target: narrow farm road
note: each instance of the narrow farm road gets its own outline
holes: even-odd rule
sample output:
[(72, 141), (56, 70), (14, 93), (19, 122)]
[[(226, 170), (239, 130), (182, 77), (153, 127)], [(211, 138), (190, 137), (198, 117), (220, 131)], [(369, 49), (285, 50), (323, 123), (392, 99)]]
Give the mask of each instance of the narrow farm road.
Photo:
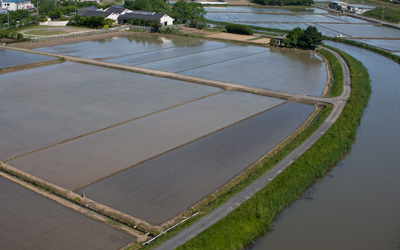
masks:
[[(329, 98), (334, 107), (331, 113), (324, 122), (306, 141), (293, 151), (279, 163), (266, 173), (238, 194), (219, 207), (196, 222), (192, 225), (159, 246), (155, 250), (169, 250), (174, 249), (185, 243), (208, 228), (228, 214), (237, 207), (254, 195), (258, 191), (264, 187), (269, 183), (290, 165), (295, 160), (302, 154), (324, 134), (338, 118), (344, 107), (350, 94), (351, 89), (350, 84), (350, 74), (349, 69), (343, 58), (342, 58), (334, 51), (327, 49), (339, 59), (343, 69), (343, 93), (338, 98)], [(311, 98), (320, 101), (328, 101), (324, 98)]]

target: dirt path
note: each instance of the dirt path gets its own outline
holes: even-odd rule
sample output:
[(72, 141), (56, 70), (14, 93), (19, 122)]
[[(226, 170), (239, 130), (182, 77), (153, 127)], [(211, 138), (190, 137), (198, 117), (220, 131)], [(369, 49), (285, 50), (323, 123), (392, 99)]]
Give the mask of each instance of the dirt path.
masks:
[(243, 35), (230, 33), (222, 32), (218, 32), (206, 31), (193, 28), (183, 27), (179, 33), (186, 34), (194, 35), (198, 36), (202, 36), (205, 38), (211, 38), (224, 40), (231, 41), (245, 42), (257, 44), (267, 44), (271, 43), (269, 38), (264, 38), (258, 37), (254, 35)]
[(270, 39), (268, 38), (257, 37), (252, 35), (243, 35), (228, 33), (216, 33), (208, 35), (207, 35), (204, 37), (209, 38), (213, 38), (226, 40), (231, 41), (247, 42), (251, 43), (262, 44), (268, 44), (270, 43)]

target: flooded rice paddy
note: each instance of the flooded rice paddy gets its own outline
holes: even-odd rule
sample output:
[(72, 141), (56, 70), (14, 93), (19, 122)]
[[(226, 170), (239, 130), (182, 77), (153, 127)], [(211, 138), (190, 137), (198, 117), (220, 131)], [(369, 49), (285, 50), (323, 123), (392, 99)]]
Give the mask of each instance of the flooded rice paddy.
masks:
[(340, 34), (345, 37), (367, 37), (400, 38), (400, 30), (379, 25), (375, 25), (367, 20), (363, 20), (361, 16), (358, 18), (348, 16), (334, 13), (329, 13), (313, 12), (312, 14), (308, 14), (301, 11), (299, 12), (289, 12), (286, 10), (279, 13), (268, 13), (261, 9), (264, 8), (241, 7), (227, 7), (224, 9), (216, 9), (210, 8), (210, 11), (206, 14), (206, 18), (213, 21), (228, 22), (237, 23), (275, 29), (288, 30), (298, 27), (304, 29), (310, 26), (315, 26), (323, 35), (330, 36), (335, 36)]
[[(200, 77), (234, 83), (241, 84), (248, 86), (274, 90), (299, 94), (317, 96), (321, 96), (326, 83), (327, 75), (324, 61), (319, 55), (310, 53), (296, 52), (276, 49), (271, 49), (270, 51), (252, 56), (244, 57), (236, 60), (180, 72), (181, 74)], [(221, 74), (221, 72), (231, 72), (228, 74)], [(291, 74), (286, 74), (288, 69)]]
[(25, 64), (40, 62), (48, 60), (56, 59), (55, 58), (47, 56), (38, 55), (29, 53), (24, 53), (22, 52), (5, 49), (0, 49), (0, 68), (4, 68), (9, 67)]
[(400, 51), (400, 40), (392, 40), (374, 39), (353, 39), (356, 41), (363, 43), (380, 48), (385, 50), (396, 51)]
[[(205, 98), (139, 119), (71, 141), (10, 161), (10, 164), (22, 170), (63, 187), (72, 190), (79, 188), (156, 156), (235, 123), (282, 103), (284, 101), (276, 99), (238, 92), (226, 92)], [(135, 109), (140, 107), (130, 106)]]
[(226, 7), (207, 7), (203, 8), (208, 12), (206, 13), (218, 13), (222, 12), (239, 13), (329, 13), (328, 11), (317, 8), (299, 7), (298, 6), (294, 7), (279, 8), (263, 7), (245, 7), (233, 6), (230, 6)]
[[(88, 58), (100, 58), (109, 62), (171, 72), (177, 72), (181, 74), (194, 76), (267, 89), (307, 95), (321, 96), (326, 82), (327, 76), (325, 62), (320, 56), (308, 52), (251, 46), (209, 41), (201, 39), (186, 38), (182, 37), (177, 40), (167, 36), (146, 34), (141, 34), (139, 38), (135, 38), (135, 35), (107, 40), (103, 44), (101, 40), (68, 45), (62, 45), (39, 49), (43, 51), (72, 55)], [(111, 46), (113, 50), (113, 57), (106, 49)], [(285, 73), (289, 68), (292, 74)]]
[(0, 75), (0, 159), (6, 159), (20, 155), (107, 127), (165, 109), (221, 91), (221, 89), (207, 86), (115, 70), (67, 62), (59, 64)]
[(371, 79), (372, 93), (369, 103), (364, 112), (357, 134), (356, 141), (344, 159), (340, 160), (334, 169), (310, 188), (301, 199), (293, 203), (289, 208), (284, 210), (275, 222), (271, 232), (254, 243), (252, 250), (277, 249), (342, 249), (346, 250), (355, 249), (391, 249), (395, 250), (400, 248), (400, 172), (399, 161), (400, 135), (399, 131), (400, 117), (400, 108), (398, 72), (400, 72), (400, 65), (385, 57), (370, 51), (348, 45), (330, 42), (324, 43), (339, 48), (362, 62), (367, 69)]
[(78, 250), (99, 249), (118, 249), (126, 245), (136, 238), (125, 234), (102, 223), (93, 220), (79, 213), (73, 211), (59, 204), (49, 200), (0, 176), (0, 219), (1, 223), (0, 232), (0, 249), (11, 249), (15, 250), (30, 249), (55, 249), (64, 250), (74, 249)]
[(328, 29), (333, 30), (346, 36), (353, 37), (370, 37), (391, 38), (400, 38), (400, 29), (396, 29), (384, 26), (370, 25), (345, 24), (319, 24), (319, 25)]
[(193, 48), (193, 50), (205, 50), (214, 49), (214, 46), (219, 46), (223, 47), (229, 45), (224, 43), (211, 43), (203, 44), (207, 41), (199, 39), (193, 39), (176, 36), (162, 36), (143, 33), (141, 34), (135, 34), (128, 36), (107, 38), (70, 44), (66, 44), (49, 47), (39, 48), (35, 50), (41, 51), (92, 59), (106, 59), (152, 51), (156, 51), (169, 48), (176, 47), (182, 48), (187, 47)]
[[(231, 179), (283, 140), (302, 124), (311, 113), (315, 107), (247, 93), (224, 91), (218, 88), (69, 62), (0, 75), (0, 159), (8, 159), (9, 164), (37, 177), (68, 189), (83, 192), (90, 198), (154, 224), (160, 224), (170, 219), (200, 200)], [(264, 88), (308, 95), (321, 96), (327, 77), (325, 64), (321, 57), (313, 53), (281, 49), (242, 45), (188, 38), (146, 34), (137, 34), (128, 36), (45, 48), (39, 50), (96, 59), (111, 62), (179, 73)], [(108, 191), (102, 191), (104, 186)]]
[(313, 106), (291, 103), (287, 103), (210, 135), (180, 148), (172, 151), (77, 191), (78, 193), (85, 192), (87, 197), (104, 204), (147, 221), (153, 224), (160, 224), (174, 217), (215, 190), (238, 174), (284, 139), (303, 123), (313, 110)]

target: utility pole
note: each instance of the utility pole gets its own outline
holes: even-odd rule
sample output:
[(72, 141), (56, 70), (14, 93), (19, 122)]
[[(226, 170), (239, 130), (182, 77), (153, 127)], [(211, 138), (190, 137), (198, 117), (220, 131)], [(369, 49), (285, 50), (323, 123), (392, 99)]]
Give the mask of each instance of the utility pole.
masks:
[(383, 24), (384, 16), (384, 7), (383, 5), (382, 14), (382, 22)]

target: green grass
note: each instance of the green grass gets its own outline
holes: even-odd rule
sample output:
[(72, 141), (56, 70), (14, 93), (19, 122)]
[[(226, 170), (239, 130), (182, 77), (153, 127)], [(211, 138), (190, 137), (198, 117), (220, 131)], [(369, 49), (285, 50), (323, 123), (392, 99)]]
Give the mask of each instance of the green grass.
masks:
[(51, 31), (49, 32), (45, 29), (42, 29), (38, 30), (33, 30), (24, 32), (24, 34), (31, 35), (54, 35), (67, 34), (70, 32), (60, 31)]
[(333, 78), (330, 97), (336, 97), (341, 95), (343, 91), (343, 70), (339, 61), (332, 53), (326, 50), (322, 49), (318, 51), (318, 52), (324, 56), (328, 61), (333, 74)]
[(237, 249), (242, 248), (252, 242), (253, 238), (263, 233), (268, 230), (274, 217), (292, 201), (300, 196), (305, 189), (317, 178), (323, 176), (326, 170), (336, 162), (343, 154), (349, 150), (356, 136), (357, 127), (360, 122), (363, 112), (363, 108), (367, 105), (371, 91), (368, 72), (362, 64), (350, 56), (342, 52), (339, 52), (349, 65), (352, 78), (352, 88), (351, 95), (342, 113), (336, 122), (332, 126), (323, 136), (291, 165), (269, 184), (244, 203), (221, 220), (185, 244), (178, 248), (179, 250), (190, 249)]
[(394, 23), (400, 23), (400, 8), (389, 7), (385, 7), (383, 11), (383, 7), (377, 7), (364, 13), (363, 16), (369, 17), (372, 18), (379, 20), (382, 20), (382, 13), (383, 15), (383, 21)]
[(394, 61), (400, 64), (400, 56), (397, 55), (378, 48), (362, 43), (356, 41), (344, 39), (342, 38), (333, 37), (335, 38), (325, 36), (323, 39), (342, 43), (347, 44), (361, 48), (369, 50), (382, 55), (393, 60)]

